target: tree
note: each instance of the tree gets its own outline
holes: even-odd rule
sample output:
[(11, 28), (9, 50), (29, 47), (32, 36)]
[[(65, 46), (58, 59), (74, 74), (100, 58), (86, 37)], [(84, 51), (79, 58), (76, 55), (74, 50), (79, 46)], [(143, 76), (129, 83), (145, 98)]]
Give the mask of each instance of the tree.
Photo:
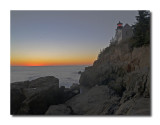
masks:
[(138, 14), (140, 15), (136, 16), (136, 19), (137, 21), (135, 25), (133, 25), (134, 38), (136, 41), (134, 44), (134, 46), (139, 47), (145, 45), (150, 44), (150, 12), (148, 11), (139, 11)]

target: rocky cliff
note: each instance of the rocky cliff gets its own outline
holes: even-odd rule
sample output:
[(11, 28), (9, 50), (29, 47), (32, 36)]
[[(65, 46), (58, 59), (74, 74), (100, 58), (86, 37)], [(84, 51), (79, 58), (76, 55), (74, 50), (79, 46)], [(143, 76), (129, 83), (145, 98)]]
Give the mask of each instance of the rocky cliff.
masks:
[[(150, 46), (145, 46), (131, 49), (130, 46), (130, 42), (126, 41), (120, 44), (108, 47), (103, 50), (100, 54), (98, 58), (94, 63), (93, 66), (87, 67), (83, 73), (81, 74), (80, 81), (82, 92), (87, 95), (89, 91), (97, 88), (101, 89), (98, 91), (104, 91), (103, 89), (107, 88), (106, 89), (104, 93), (105, 94), (103, 98), (104, 103), (101, 104), (103, 108), (98, 114), (108, 114), (131, 115), (149, 115), (150, 113)], [(93, 107), (91, 111), (87, 111), (87, 114), (92, 111), (93, 113), (94, 109)], [(96, 89), (94, 93), (98, 92)], [(105, 99), (105, 96), (109, 96), (108, 98), (106, 97)], [(99, 99), (102, 95), (98, 97)], [(95, 106), (96, 110), (98, 109)], [(99, 88), (104, 88), (102, 89)]]
[(81, 74), (80, 80), (81, 94), (75, 96), (63, 104), (64, 105), (51, 106), (45, 114), (56, 114), (54, 113), (69, 115), (67, 114), (86, 115), (150, 115), (151, 113), (150, 108), (151, 110), (150, 103), (151, 99), (150, 88), (150, 46), (145, 46), (137, 48), (130, 48), (130, 44), (128, 40), (117, 45), (112, 45), (106, 48), (102, 51), (98, 57), (98, 59), (94, 62), (93, 66), (87, 67), (85, 69)]
[(125, 41), (117, 45), (112, 45), (104, 49), (99, 55), (97, 60), (92, 64), (94, 66), (86, 67), (84, 72), (81, 73), (80, 82), (81, 93), (80, 94), (79, 86), (74, 84), (69, 90), (63, 87), (59, 88), (59, 80), (53, 76), (43, 77), (36, 79), (36, 80), (20, 82), (11, 84), (11, 114), (34, 114), (38, 115), (42, 114), (51, 115), (151, 115), (151, 94), (150, 90), (151, 86), (150, 84), (151, 80), (150, 69), (150, 47), (149, 45), (137, 48), (131, 48), (129, 41)]

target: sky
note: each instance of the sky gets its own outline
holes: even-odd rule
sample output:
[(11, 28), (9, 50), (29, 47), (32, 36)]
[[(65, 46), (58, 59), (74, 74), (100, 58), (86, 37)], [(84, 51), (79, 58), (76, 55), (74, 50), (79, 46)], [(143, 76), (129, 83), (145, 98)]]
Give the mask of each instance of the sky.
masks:
[(11, 66), (41, 66), (64, 65), (91, 65), (96, 60), (100, 50), (108, 46), (111, 38), (114, 37), (117, 23), (120, 21), (124, 24), (128, 23), (130, 25), (135, 24), (136, 20), (135, 16), (139, 15), (137, 11), (11, 11)]

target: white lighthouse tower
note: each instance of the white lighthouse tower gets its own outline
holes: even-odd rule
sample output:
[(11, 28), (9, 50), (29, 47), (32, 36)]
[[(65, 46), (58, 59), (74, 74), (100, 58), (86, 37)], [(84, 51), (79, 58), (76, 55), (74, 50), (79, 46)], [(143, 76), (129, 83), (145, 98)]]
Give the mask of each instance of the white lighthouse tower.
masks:
[(121, 24), (120, 20), (117, 24), (117, 28), (116, 31), (114, 39), (113, 37), (111, 41), (113, 42), (111, 43), (119, 43), (117, 44), (121, 43), (121, 42), (126, 40), (132, 37), (133, 35), (133, 31), (132, 27), (127, 24), (126, 23), (124, 27), (122, 22)]
[(117, 27), (115, 36), (115, 40), (119, 43), (119, 41), (123, 40), (122, 39), (122, 35), (123, 23), (122, 24), (119, 20), (119, 23), (117, 23)]

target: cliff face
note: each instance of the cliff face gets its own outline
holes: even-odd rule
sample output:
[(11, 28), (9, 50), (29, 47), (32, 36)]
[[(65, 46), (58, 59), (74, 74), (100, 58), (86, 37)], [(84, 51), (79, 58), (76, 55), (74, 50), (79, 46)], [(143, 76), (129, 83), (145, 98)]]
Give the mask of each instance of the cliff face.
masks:
[(150, 95), (150, 46), (146, 46), (139, 48), (130, 49), (128, 41), (122, 43), (117, 45), (111, 46), (103, 50), (96, 61), (94, 62), (93, 66), (86, 67), (85, 71), (81, 74), (80, 80), (81, 94), (79, 94), (62, 104), (54, 106), (54, 105), (50, 106), (45, 115), (58, 115), (56, 114), (63, 115), (150, 115), (150, 100), (151, 102)]
[(151, 76), (149, 75), (150, 69), (150, 48), (149, 46), (138, 48), (134, 48), (133, 50), (129, 49), (128, 44), (129, 43), (122, 43), (122, 44), (114, 46), (109, 47), (104, 50), (99, 57), (99, 59), (94, 62), (93, 66), (87, 67), (86, 66), (85, 72), (82, 73), (80, 79), (80, 84), (82, 88), (82, 91), (85, 91), (85, 89), (88, 89), (96, 85), (107, 85), (111, 82), (117, 83), (119, 82), (123, 83), (123, 87), (126, 87), (128, 82), (129, 81), (125, 81), (131, 76), (139, 77), (134, 75), (135, 74), (139, 75), (144, 74), (148, 74), (147, 77), (147, 78)]
[[(95, 111), (95, 114), (108, 114), (139, 115), (150, 115), (150, 46), (145, 46), (131, 50), (128, 42), (123, 42), (123, 43), (113, 46), (108, 47), (100, 54), (98, 59), (94, 62), (93, 66), (86, 67), (85, 71), (81, 74), (80, 80), (80, 84), (82, 93), (78, 100), (81, 100), (81, 98), (85, 98), (86, 100), (92, 99), (98, 96), (98, 100), (96, 101), (97, 105), (94, 107), (94, 105), (90, 110), (85, 107), (85, 111), (78, 111), (78, 113), (83, 112), (82, 114), (91, 114)], [(72, 106), (77, 108), (75, 103), (73, 106), (73, 101), (77, 100), (75, 96), (68, 104)], [(99, 107), (97, 107), (98, 103), (101, 107), (97, 113), (94, 109)], [(104, 102), (98, 101), (102, 96)], [(103, 94), (99, 94), (100, 90), (105, 92)], [(87, 101), (81, 102), (82, 103), (88, 103)], [(92, 93), (92, 96), (88, 96)], [(81, 96), (84, 95), (84, 97)], [(107, 90), (102, 90), (105, 89)]]

